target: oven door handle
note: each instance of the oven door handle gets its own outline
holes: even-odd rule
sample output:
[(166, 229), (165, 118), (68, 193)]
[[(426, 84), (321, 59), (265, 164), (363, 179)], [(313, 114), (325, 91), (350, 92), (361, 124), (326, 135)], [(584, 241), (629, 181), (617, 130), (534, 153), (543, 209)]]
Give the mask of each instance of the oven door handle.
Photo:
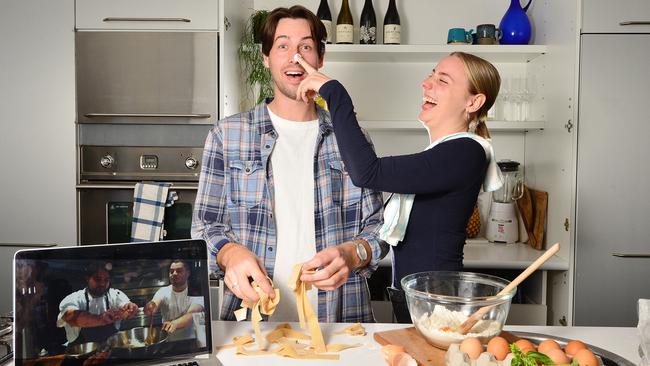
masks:
[(83, 116), (88, 118), (101, 117), (131, 117), (144, 118), (155, 117), (178, 118), (199, 118), (201, 119), (206, 118), (210, 118), (211, 114), (207, 113), (185, 114), (163, 113), (88, 113)]
[(187, 18), (148, 18), (128, 17), (107, 17), (103, 19), (103, 22), (116, 22), (124, 21), (128, 22), (133, 21), (157, 21), (178, 22), (184, 22), (188, 23), (192, 21)]
[[(135, 184), (131, 185), (121, 184), (80, 184), (76, 185), (76, 189), (134, 189)], [(198, 190), (198, 184), (186, 184), (182, 185), (174, 183), (170, 183), (169, 190)]]

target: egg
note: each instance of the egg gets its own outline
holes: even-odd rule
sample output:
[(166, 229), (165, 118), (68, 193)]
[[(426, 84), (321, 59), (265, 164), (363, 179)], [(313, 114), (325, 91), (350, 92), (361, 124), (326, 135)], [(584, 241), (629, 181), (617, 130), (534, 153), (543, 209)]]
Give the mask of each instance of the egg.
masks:
[(536, 351), (535, 347), (532, 342), (529, 341), (525, 339), (521, 339), (517, 341), (516, 340), (515, 344), (523, 353), (527, 353), (529, 351)]
[(579, 350), (583, 349), (587, 349), (587, 346), (582, 342), (578, 340), (570, 340), (565, 347), (565, 353), (569, 356), (574, 356)]
[(508, 341), (501, 337), (498, 336), (493, 338), (488, 342), (487, 347), (487, 352), (493, 355), (496, 359), (500, 361), (504, 360), (506, 356), (510, 351)]
[[(550, 349), (549, 349), (545, 352), (541, 352), (548, 356), (553, 362), (556, 365), (570, 364), (570, 360), (569, 359), (564, 352), (564, 351), (558, 348), (552, 348)], [(541, 348), (541, 343), (540, 346)]]
[(483, 351), (483, 346), (478, 338), (471, 337), (463, 340), (460, 345), (460, 351), (468, 354), (470, 359), (477, 359)]
[(581, 366), (599, 366), (599, 361), (591, 350), (585, 348), (577, 351), (573, 357), (573, 361), (578, 363)]
[(537, 348), (538, 352), (548, 355), (548, 351), (552, 349), (556, 349), (561, 350), (561, 346), (555, 341), (551, 339), (548, 339), (543, 341), (539, 344)]

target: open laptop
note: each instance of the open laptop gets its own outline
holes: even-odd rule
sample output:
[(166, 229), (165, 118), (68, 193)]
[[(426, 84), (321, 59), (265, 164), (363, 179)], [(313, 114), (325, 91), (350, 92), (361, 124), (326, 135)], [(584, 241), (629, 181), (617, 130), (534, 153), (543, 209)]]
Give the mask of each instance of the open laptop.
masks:
[[(24, 250), (16, 253), (14, 263), (14, 304), (15, 324), (14, 345), (16, 365), (60, 364), (65, 365), (107, 365), (133, 363), (169, 365), (219, 364), (212, 352), (212, 342), (208, 271), (208, 254), (204, 240), (178, 240), (152, 243), (136, 243)], [(157, 306), (152, 316), (145, 314), (144, 307), (154, 299)], [(175, 330), (166, 332), (174, 322)]]

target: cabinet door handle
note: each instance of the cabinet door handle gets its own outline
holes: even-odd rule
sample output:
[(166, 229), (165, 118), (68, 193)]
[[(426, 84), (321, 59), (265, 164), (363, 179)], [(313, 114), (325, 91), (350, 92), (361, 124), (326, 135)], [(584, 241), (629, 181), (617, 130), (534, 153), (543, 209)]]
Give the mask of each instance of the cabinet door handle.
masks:
[(136, 21), (153, 21), (174, 22), (186, 22), (188, 23), (192, 21), (187, 18), (141, 18), (121, 17), (108, 17), (103, 19), (104, 22), (118, 22), (123, 21), (127, 22)]
[(650, 25), (650, 21), (622, 21), (624, 22), (619, 22), (620, 27), (621, 26), (636, 25)]
[(146, 117), (157, 117), (180, 118), (210, 118), (211, 114), (207, 113), (187, 114), (160, 113), (88, 113), (83, 115), (88, 118), (99, 117)]
[(623, 258), (650, 258), (650, 254), (644, 254), (626, 253), (612, 253), (612, 256)]

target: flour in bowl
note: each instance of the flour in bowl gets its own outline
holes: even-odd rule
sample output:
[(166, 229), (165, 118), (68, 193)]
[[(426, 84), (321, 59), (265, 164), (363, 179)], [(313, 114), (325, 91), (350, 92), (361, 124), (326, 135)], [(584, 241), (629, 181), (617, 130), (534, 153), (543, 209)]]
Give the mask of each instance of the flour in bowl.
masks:
[(456, 331), (465, 320), (467, 320), (468, 316), (459, 311), (451, 311), (440, 305), (436, 305), (432, 314), (425, 313), (415, 321), (416, 328), (427, 338), (429, 342), (435, 345), (446, 348), (453, 343), (458, 343), (464, 339), (470, 337), (478, 337), (483, 343), (501, 332), (502, 326), (500, 322), (492, 320), (480, 320), (475, 324), (470, 333), (463, 335)]

